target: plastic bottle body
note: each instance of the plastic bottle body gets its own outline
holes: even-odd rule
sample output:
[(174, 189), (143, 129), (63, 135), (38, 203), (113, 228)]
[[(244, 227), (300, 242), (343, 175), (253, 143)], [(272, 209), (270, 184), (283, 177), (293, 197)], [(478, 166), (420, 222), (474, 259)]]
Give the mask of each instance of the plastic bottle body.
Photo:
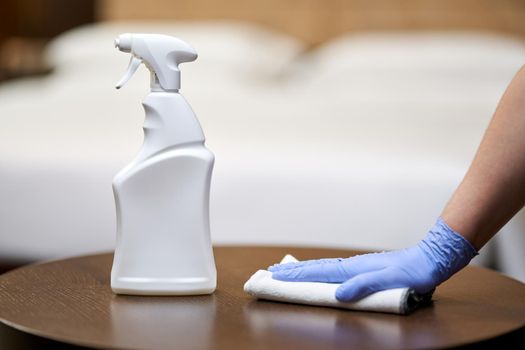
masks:
[[(173, 93), (152, 93), (144, 101), (146, 112), (144, 145), (137, 158), (114, 178), (113, 184), (117, 213), (117, 243), (111, 276), (111, 287), (115, 293), (145, 295), (188, 295), (212, 293), (216, 287), (216, 273), (209, 228), (209, 195), (214, 156), (204, 145), (202, 131), (189, 106), (181, 95)], [(172, 131), (171, 125), (180, 127)]]

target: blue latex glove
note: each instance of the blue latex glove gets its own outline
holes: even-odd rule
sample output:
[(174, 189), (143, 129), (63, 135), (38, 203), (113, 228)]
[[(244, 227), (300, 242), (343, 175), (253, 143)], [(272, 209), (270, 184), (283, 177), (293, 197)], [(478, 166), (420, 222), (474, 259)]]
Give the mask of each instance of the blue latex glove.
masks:
[(286, 281), (299, 281), (341, 283), (336, 292), (336, 298), (341, 301), (355, 301), (377, 291), (402, 287), (410, 287), (420, 293), (425, 293), (430, 291), (467, 265), (474, 256), (478, 254), (474, 247), (462, 236), (451, 229), (440, 217), (423, 241), (413, 247), (396, 251), (360, 255), (349, 258), (324, 259), (274, 265), (269, 268), (274, 279)]

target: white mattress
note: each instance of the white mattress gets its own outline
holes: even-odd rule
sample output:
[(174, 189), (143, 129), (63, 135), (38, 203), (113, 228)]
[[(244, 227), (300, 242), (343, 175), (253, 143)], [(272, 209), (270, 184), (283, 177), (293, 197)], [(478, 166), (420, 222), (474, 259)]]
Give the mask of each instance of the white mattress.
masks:
[[(113, 48), (113, 37), (123, 32), (161, 32), (178, 36), (194, 45), (199, 53), (198, 61), (182, 66), (182, 90), (199, 118), (216, 159), (211, 196), (212, 239), (217, 244), (283, 244), (384, 249), (405, 247), (423, 237), (464, 175), (504, 88), (525, 60), (525, 44), (507, 38), (480, 33), (374, 33), (344, 36), (308, 53), (297, 40), (257, 27), (236, 23), (216, 22), (212, 23), (147, 24), (143, 23), (100, 24), (81, 28), (65, 34), (50, 45), (48, 56), (56, 71), (49, 77), (16, 81), (0, 85), (0, 222), (0, 256), (6, 259), (47, 259), (113, 249), (115, 238), (115, 217), (111, 181), (115, 173), (130, 161), (141, 145), (143, 113), (140, 101), (147, 94), (149, 81), (147, 70), (142, 68), (126, 87), (116, 92), (114, 85), (126, 69), (129, 58)], [(525, 216), (520, 213), (481, 257), (495, 259), (507, 273), (524, 280)], [(505, 245), (505, 255), (497, 250)]]

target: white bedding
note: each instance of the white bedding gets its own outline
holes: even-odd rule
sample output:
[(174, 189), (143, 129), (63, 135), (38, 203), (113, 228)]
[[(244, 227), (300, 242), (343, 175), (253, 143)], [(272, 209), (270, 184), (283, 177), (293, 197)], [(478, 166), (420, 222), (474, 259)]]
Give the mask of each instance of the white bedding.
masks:
[[(344, 36), (309, 53), (294, 39), (250, 25), (224, 22), (157, 24), (132, 23), (100, 24), (73, 30), (52, 42), (47, 56), (56, 69), (49, 77), (16, 81), (0, 85), (0, 257), (14, 259), (45, 259), (113, 249), (115, 224), (111, 177), (130, 161), (141, 145), (143, 112), (140, 102), (148, 90), (149, 76), (143, 67), (123, 90), (116, 91), (113, 86), (127, 67), (128, 57), (113, 48), (113, 37), (123, 32), (162, 32), (182, 37), (200, 52), (197, 62), (182, 65), (182, 92), (193, 107), (207, 136), (207, 145), (216, 155), (211, 201), (212, 238), (216, 244), (285, 244), (383, 249), (398, 248), (417, 242), (424, 235), (463, 176), (504, 88), (525, 60), (525, 44), (510, 39), (482, 33), (374, 33)], [(519, 213), (481, 258), (494, 258), (507, 273), (524, 280), (525, 214)], [(505, 254), (499, 254), (499, 247), (505, 246)]]

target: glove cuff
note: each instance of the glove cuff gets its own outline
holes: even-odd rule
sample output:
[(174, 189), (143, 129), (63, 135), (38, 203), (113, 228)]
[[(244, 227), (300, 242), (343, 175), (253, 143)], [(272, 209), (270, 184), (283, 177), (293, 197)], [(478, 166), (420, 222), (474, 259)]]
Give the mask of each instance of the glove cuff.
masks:
[(434, 262), (436, 268), (435, 281), (437, 285), (448, 279), (455, 273), (467, 265), (478, 253), (471, 243), (462, 236), (447, 225), (443, 219), (439, 217), (434, 225), (428, 233), (426, 238), (419, 243), (419, 247), (423, 250), (430, 260)]

